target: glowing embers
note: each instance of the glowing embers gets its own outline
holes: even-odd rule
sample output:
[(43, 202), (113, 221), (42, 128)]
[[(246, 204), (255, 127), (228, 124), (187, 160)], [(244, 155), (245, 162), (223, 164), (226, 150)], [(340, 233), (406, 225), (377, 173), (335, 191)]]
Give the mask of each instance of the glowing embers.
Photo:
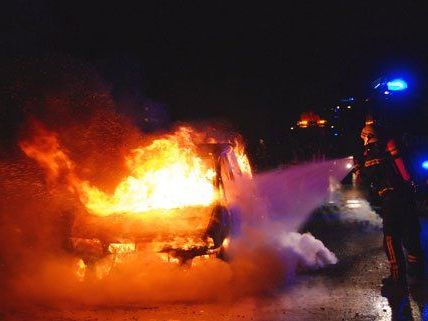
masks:
[(118, 242), (105, 245), (98, 239), (71, 238), (70, 240), (75, 254), (81, 256), (75, 264), (74, 269), (78, 281), (82, 282), (89, 277), (90, 278), (94, 278), (101, 280), (110, 274), (117, 264), (121, 263), (124, 258), (131, 253), (136, 252), (137, 248), (135, 243), (128, 241), (122, 243)]
[(136, 249), (136, 244), (134, 243), (129, 243), (110, 243), (108, 247), (108, 252), (113, 254), (117, 254), (130, 253), (135, 251)]
[(75, 264), (75, 274), (78, 280), (78, 281), (82, 282), (85, 280), (86, 270), (86, 265), (82, 259), (78, 259), (78, 260)]

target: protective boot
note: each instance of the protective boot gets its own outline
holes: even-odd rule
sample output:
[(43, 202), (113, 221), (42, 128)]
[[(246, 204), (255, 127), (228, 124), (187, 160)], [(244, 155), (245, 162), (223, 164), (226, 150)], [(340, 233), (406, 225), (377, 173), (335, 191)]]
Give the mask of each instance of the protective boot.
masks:
[(423, 251), (421, 247), (420, 234), (421, 227), (418, 219), (415, 214), (415, 209), (411, 210), (413, 211), (407, 213), (405, 223), (406, 227), (403, 239), (403, 244), (405, 249), (407, 253), (407, 275), (409, 276), (409, 280), (420, 281), (424, 280), (424, 258)]
[(418, 259), (416, 256), (408, 255), (407, 262), (407, 274), (409, 278), (409, 282), (414, 284), (417, 283), (423, 282), (425, 279), (424, 266), (423, 261)]

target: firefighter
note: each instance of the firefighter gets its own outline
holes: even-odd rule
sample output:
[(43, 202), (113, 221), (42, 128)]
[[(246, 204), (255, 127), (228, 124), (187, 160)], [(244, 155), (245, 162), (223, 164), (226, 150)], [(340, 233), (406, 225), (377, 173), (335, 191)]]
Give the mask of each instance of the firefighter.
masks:
[[(390, 264), (391, 275), (383, 280), (384, 286), (406, 286), (406, 272), (411, 278), (423, 279), (423, 260), (420, 242), (420, 226), (417, 216), (410, 176), (401, 157), (395, 141), (379, 135), (379, 128), (373, 124), (368, 124), (361, 130), (361, 137), (364, 142), (364, 152), (359, 170), (359, 181), (369, 188), (369, 192), (378, 200), (380, 207), (380, 215), (383, 220), (384, 248)], [(406, 258), (403, 249), (403, 245), (406, 250)]]

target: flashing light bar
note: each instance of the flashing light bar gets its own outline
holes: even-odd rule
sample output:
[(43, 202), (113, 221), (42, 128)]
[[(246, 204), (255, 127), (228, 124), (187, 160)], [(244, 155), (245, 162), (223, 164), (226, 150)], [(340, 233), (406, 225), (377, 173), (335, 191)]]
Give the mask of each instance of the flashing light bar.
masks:
[(402, 79), (395, 79), (388, 82), (387, 83), (387, 87), (389, 91), (400, 91), (405, 90), (409, 87), (408, 86), (407, 82)]

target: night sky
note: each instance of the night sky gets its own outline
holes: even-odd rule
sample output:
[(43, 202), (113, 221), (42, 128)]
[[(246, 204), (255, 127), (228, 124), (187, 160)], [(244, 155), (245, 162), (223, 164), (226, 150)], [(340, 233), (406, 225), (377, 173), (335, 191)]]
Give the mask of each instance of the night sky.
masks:
[(321, 108), (345, 96), (363, 95), (370, 82), (385, 72), (405, 70), (421, 78), (427, 70), (428, 44), (428, 10), (412, 1), (285, 1), (281, 2), (188, 1), (84, 1), (26, 1), (18, 0), (2, 4), (0, 42), (3, 55), (13, 56), (19, 54), (28, 56), (52, 53), (64, 54), (107, 69), (123, 69), (112, 82), (124, 82), (128, 72), (146, 97), (166, 104), (173, 120), (196, 120), (215, 118), (230, 120), (245, 132), (255, 135), (288, 126), (301, 111)]

